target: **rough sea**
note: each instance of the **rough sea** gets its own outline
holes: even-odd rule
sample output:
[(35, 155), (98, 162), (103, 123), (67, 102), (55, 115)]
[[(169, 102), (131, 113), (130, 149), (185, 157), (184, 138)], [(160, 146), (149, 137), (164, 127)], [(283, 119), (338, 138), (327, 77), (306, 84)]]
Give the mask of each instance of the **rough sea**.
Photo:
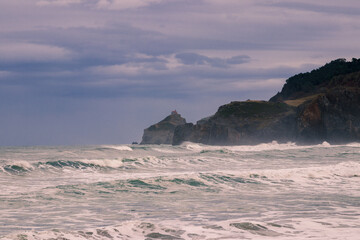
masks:
[(292, 143), (280, 144), (274, 142), (252, 146), (210, 146), (188, 143), (179, 146), (157, 145), (115, 145), (36, 147), (0, 147), (0, 239), (56, 239), (60, 240), (73, 239), (260, 239), (328, 239), (360, 239), (360, 144), (334, 145), (324, 144), (308, 146), (298, 146)]

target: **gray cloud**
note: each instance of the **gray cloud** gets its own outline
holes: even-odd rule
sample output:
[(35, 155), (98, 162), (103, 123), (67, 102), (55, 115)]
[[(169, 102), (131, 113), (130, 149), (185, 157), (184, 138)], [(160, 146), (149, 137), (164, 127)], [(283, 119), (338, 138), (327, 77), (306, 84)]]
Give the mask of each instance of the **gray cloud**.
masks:
[(352, 3), (350, 6), (336, 5), (328, 5), (328, 3), (318, 2), (317, 3), (311, 2), (307, 2), (295, 1), (293, 2), (282, 2), (270, 3), (269, 5), (278, 7), (282, 8), (286, 8), (290, 9), (307, 11), (311, 12), (322, 13), (334, 14), (349, 15), (360, 15), (360, 7), (356, 5), (359, 2), (355, 1), (346, 1)]
[(250, 57), (245, 55), (241, 55), (232, 57), (227, 59), (225, 58), (212, 58), (202, 55), (195, 53), (180, 53), (175, 55), (175, 57), (180, 60), (183, 64), (190, 65), (205, 65), (207, 64), (212, 66), (213, 67), (218, 67), (222, 68), (227, 67), (228, 64), (241, 64), (246, 63), (250, 61)]
[(129, 1), (81, 0), (14, 0), (0, 2), (0, 108), (4, 114), (0, 121), (0, 145), (19, 144), (122, 143), (130, 142), (141, 135), (142, 129), (160, 119), (172, 109), (177, 108), (184, 116), (193, 121), (214, 113), (219, 105), (235, 100), (245, 100), (249, 98), (267, 99), (277, 92), (286, 78), (294, 74), (310, 70), (338, 57), (352, 58), (359, 49), (357, 40), (360, 36), (359, 8), (354, 0), (322, 0), (315, 3), (309, 0), (300, 0), (290, 3), (284, 0), (236, 1), (204, 0), (200, 1), (180, 0)]
[(250, 57), (246, 55), (238, 55), (240, 56), (235, 56), (225, 60), (229, 64), (241, 64), (246, 63), (250, 61)]

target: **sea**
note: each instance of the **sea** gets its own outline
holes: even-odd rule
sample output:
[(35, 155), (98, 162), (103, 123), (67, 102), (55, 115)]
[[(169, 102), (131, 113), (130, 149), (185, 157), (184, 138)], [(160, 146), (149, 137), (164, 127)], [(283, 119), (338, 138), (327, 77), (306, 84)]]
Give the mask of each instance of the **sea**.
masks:
[(179, 146), (161, 145), (122, 145), (64, 146), (0, 147), (0, 239), (17, 239), (22, 240), (45, 239), (57, 240), (76, 239), (173, 239), (284, 239), (360, 240), (360, 144), (332, 145), (326, 142), (318, 145), (300, 146), (293, 143), (280, 144), (274, 142), (251, 146), (209, 146), (187, 142)]

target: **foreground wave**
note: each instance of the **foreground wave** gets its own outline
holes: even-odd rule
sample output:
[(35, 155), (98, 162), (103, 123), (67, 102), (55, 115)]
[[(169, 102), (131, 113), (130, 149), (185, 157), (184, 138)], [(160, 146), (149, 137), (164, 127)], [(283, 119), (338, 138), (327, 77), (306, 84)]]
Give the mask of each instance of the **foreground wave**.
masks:
[(298, 146), (294, 143), (280, 144), (274, 142), (253, 146), (208, 146), (186, 142), (180, 146), (154, 145), (114, 145), (71, 147), (0, 147), (0, 183), (2, 187), (0, 194), (0, 239), (185, 239), (305, 239), (356, 239), (360, 234), (358, 203), (360, 199), (360, 144), (332, 145), (326, 143), (309, 146)]

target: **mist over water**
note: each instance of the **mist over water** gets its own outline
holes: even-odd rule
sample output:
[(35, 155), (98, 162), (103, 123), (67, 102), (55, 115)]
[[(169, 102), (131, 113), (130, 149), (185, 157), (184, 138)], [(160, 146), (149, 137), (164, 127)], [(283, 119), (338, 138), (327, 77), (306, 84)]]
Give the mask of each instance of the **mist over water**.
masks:
[(115, 145), (52, 147), (0, 147), (0, 239), (306, 239), (358, 239), (360, 233), (360, 144), (336, 145), (323, 144), (310, 146), (298, 146), (292, 143), (280, 144), (275, 142), (253, 146), (208, 146), (185, 142), (182, 146), (154, 145)]

